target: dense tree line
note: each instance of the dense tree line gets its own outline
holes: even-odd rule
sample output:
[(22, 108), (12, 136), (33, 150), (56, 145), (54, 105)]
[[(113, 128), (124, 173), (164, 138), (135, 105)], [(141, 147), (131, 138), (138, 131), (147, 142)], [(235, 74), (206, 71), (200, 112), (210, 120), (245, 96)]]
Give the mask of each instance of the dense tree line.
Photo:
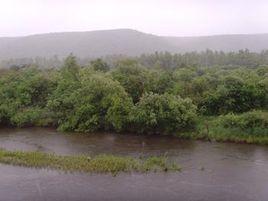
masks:
[(181, 54), (172, 54), (168, 52), (162, 52), (149, 55), (143, 55), (137, 58), (142, 65), (149, 67), (155, 67), (167, 69), (171, 69), (183, 67), (191, 67), (195, 66), (204, 67), (227, 66), (232, 67), (242, 66), (246, 67), (253, 68), (263, 65), (268, 65), (268, 50), (263, 51), (259, 53), (251, 52), (247, 49), (243, 50), (236, 52), (228, 52), (207, 50), (202, 52), (193, 52)]
[[(268, 50), (264, 50), (258, 53), (256, 52), (251, 52), (247, 49), (236, 52), (232, 52), (214, 51), (208, 49), (208, 50), (200, 52), (193, 52), (173, 54), (168, 52), (156, 52), (153, 54), (144, 54), (138, 57), (131, 58), (124, 55), (112, 55), (103, 57), (102, 60), (109, 64), (110, 67), (116, 67), (119, 60), (126, 59), (132, 59), (136, 60), (140, 64), (149, 68), (159, 68), (167, 70), (172, 69), (188, 67), (208, 67), (223, 66), (234, 67), (243, 66), (249, 68), (253, 68), (258, 67), (264, 65), (264, 66), (268, 65)], [(24, 67), (29, 65), (33, 65), (37, 66), (41, 68), (58, 68), (64, 64), (64, 58), (56, 56), (49, 58), (40, 57), (32, 58), (25, 58), (9, 59), (0, 61), (0, 68), (17, 68)], [(78, 64), (84, 66), (91, 62), (89, 61), (98, 62), (98, 61), (91, 57), (87, 57), (85, 58), (77, 58)]]
[[(198, 118), (205, 115), (217, 115), (238, 114), (254, 110), (268, 110), (268, 66), (256, 65), (247, 66), (241, 63), (233, 66), (223, 64), (212, 67), (200, 65), (192, 65), (188, 64), (173, 68), (172, 63), (166, 67), (154, 59), (156, 55), (152, 56), (151, 64), (139, 60), (146, 57), (135, 59), (125, 59), (118, 62), (112, 67), (101, 59), (93, 60), (87, 65), (80, 66), (74, 56), (70, 55), (64, 62), (61, 68), (44, 70), (33, 66), (22, 68), (14, 68), (7, 70), (1, 70), (0, 77), (0, 125), (5, 126), (16, 126), (20, 127), (31, 126), (57, 126), (60, 130), (69, 131), (90, 132), (104, 130), (137, 132), (142, 133), (173, 133), (179, 131), (187, 131), (195, 129)], [(224, 120), (228, 126), (228, 120), (233, 116), (227, 116)], [(169, 56), (161, 55), (171, 62), (175, 57), (169, 60)], [(237, 54), (249, 54), (254, 57), (249, 51)], [(220, 53), (213, 52), (214, 56)], [(262, 125), (267, 126), (267, 122)]]

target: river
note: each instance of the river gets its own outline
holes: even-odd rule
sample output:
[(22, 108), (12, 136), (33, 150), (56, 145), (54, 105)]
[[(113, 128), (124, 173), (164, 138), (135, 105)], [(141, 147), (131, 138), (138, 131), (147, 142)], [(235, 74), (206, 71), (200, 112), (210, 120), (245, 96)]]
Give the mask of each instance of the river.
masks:
[(84, 134), (71, 133), (65, 134), (57, 132), (52, 129), (33, 128), (29, 129), (0, 129), (0, 147), (9, 150), (39, 151), (64, 155), (108, 153), (122, 155), (128, 155), (136, 157), (143, 155), (161, 155), (165, 154), (180, 164), (183, 172), (153, 173), (146, 174), (134, 173), (122, 173), (115, 177), (109, 175), (74, 173), (66, 173), (52, 170), (17, 167), (6, 165), (0, 165), (0, 201), (16, 201), (20, 200), (31, 201), (48, 201), (52, 200), (63, 201), (98, 200), (103, 201), (107, 200), (118, 201), (124, 200), (128, 201), (143, 200), (158, 201), (162, 200), (205, 201), (267, 201), (268, 197), (268, 146), (262, 146), (241, 144), (208, 142), (200, 141), (180, 140), (174, 137), (162, 136), (141, 136), (126, 134), (121, 135), (108, 133)]

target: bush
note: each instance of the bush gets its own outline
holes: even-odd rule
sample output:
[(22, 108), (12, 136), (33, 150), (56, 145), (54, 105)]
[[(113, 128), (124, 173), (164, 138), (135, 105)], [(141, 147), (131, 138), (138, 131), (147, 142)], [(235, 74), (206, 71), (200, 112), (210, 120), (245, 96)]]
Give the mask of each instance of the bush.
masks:
[(93, 73), (89, 71), (81, 71), (77, 81), (61, 80), (57, 88), (48, 103), (50, 110), (56, 113), (58, 120), (60, 130), (69, 131), (90, 132), (98, 130), (113, 130), (120, 131), (127, 126), (129, 113), (133, 105), (132, 101), (124, 89), (119, 83), (100, 73)]
[(200, 110), (204, 112), (207, 115), (212, 115), (225, 114), (229, 112), (240, 113), (249, 111), (252, 109), (257, 109), (264, 108), (266, 104), (266, 91), (257, 84), (253, 83), (248, 83), (237, 77), (229, 76), (224, 79), (222, 85), (218, 86), (218, 88), (214, 91), (210, 92), (206, 94), (203, 100), (199, 105)]
[(114, 79), (120, 82), (120, 83), (124, 88), (129, 95), (131, 96), (134, 103), (137, 103), (142, 95), (145, 93), (148, 87), (149, 81), (148, 71), (146, 69), (139, 66), (134, 63), (127, 64), (124, 63), (119, 65), (115, 70), (113, 70), (111, 74), (113, 78)]
[(100, 58), (95, 60), (94, 60), (90, 62), (90, 67), (95, 71), (100, 71), (105, 72), (109, 71), (110, 68), (108, 64), (101, 59)]
[(260, 111), (251, 111), (253, 112), (249, 112), (238, 115), (233, 114), (233, 113), (222, 116), (220, 116), (219, 120), (219, 124), (222, 124), (224, 127), (229, 128), (233, 128), (248, 129), (257, 127), (262, 128), (268, 128), (268, 113)]
[(10, 121), (11, 121), (12, 124), (18, 127), (23, 127), (36, 125), (36, 124), (39, 119), (41, 115), (41, 110), (38, 108), (28, 108), (30, 109), (25, 109), (22, 111), (17, 111), (15, 115), (11, 117)]
[(33, 122), (32, 119), (36, 119), (38, 114), (37, 113), (36, 108), (45, 108), (48, 96), (53, 89), (54, 85), (52, 80), (44, 73), (37, 69), (33, 68), (28, 68), (15, 71), (11, 70), (4, 76), (0, 78), (0, 124), (5, 125), (9, 125), (22, 126), (26, 124), (32, 125)]
[(132, 120), (135, 126), (135, 130), (142, 133), (160, 133), (158, 132), (170, 133), (181, 130), (187, 130), (193, 128), (195, 125), (196, 111), (196, 107), (190, 99), (183, 99), (178, 96), (167, 94), (160, 95), (158, 94), (148, 93), (141, 98), (140, 102), (136, 104), (135, 109), (132, 115)]

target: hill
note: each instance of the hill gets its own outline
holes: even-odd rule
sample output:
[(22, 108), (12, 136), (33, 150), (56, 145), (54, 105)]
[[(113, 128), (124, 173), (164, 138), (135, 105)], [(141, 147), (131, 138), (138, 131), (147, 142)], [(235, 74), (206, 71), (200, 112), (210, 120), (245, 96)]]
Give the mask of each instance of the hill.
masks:
[(62, 57), (72, 53), (80, 57), (98, 57), (108, 55), (123, 55), (134, 56), (146, 53), (152, 53), (156, 51), (168, 51), (174, 53), (180, 53), (190, 51), (200, 51), (208, 49), (214, 50), (233, 51), (246, 48), (252, 51), (258, 52), (264, 49), (268, 49), (268, 34), (240, 35), (222, 35), (214, 36), (192, 37), (168, 37), (152, 35), (129, 29), (119, 29), (115, 30), (96, 31), (84, 32), (74, 32), (52, 33), (35, 35), (20, 37), (4, 37), (0, 38), (0, 59), (43, 57), (51, 57), (55, 55)]

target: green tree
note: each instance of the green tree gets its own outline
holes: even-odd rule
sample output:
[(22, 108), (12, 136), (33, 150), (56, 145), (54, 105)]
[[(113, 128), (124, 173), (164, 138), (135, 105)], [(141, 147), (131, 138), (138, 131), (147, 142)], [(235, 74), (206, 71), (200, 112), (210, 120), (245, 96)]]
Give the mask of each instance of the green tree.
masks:
[(186, 130), (194, 128), (195, 124), (196, 112), (196, 107), (190, 99), (183, 99), (178, 96), (168, 94), (164, 94), (160, 95), (158, 94), (148, 93), (143, 96), (140, 101), (136, 106), (132, 114), (132, 120), (135, 126), (135, 130), (142, 133), (169, 133)]
[[(50, 79), (50, 76), (43, 73), (39, 70), (34, 68), (28, 68), (15, 71), (12, 70), (7, 74), (3, 77), (0, 78), (0, 124), (20, 126), (33, 125), (37, 122), (37, 120), (46, 116), (45, 112), (45, 108), (48, 96), (53, 90), (55, 85), (53, 80)], [(28, 124), (23, 116), (27, 114), (27, 118), (32, 122)], [(15, 117), (20, 114), (20, 118)]]
[(149, 80), (148, 72), (146, 69), (139, 66), (134, 63), (133, 64), (131, 59), (130, 61), (127, 60), (122, 63), (115, 69), (111, 72), (112, 76), (115, 80), (119, 81), (121, 85), (125, 88), (126, 92), (132, 97), (134, 103), (137, 103), (142, 95), (146, 90), (148, 88)]
[(101, 59), (99, 57), (98, 59), (91, 61), (90, 64), (93, 69), (93, 70), (98, 71), (106, 72), (109, 71), (110, 68), (108, 64)]
[(65, 89), (66, 83), (61, 81), (59, 85), (48, 104), (49, 108), (56, 113), (59, 120), (59, 129), (67, 131), (71, 131), (90, 132), (98, 130), (112, 130), (121, 131), (127, 126), (129, 113), (133, 107), (131, 100), (121, 85), (108, 77), (98, 73), (94, 73), (85, 70), (80, 73), (79, 83), (71, 82), (67, 84), (69, 87)]
[(244, 112), (248, 111), (252, 109), (262, 108), (265, 103), (265, 94), (264, 90), (260, 90), (256, 84), (249, 82), (247, 82), (238, 77), (234, 76), (227, 76), (223, 81), (223, 83), (217, 87), (216, 91), (213, 91), (206, 94), (206, 96), (200, 106), (205, 112), (207, 114), (224, 114), (229, 112), (233, 112), (237, 113)]
[(64, 64), (61, 69), (62, 75), (64, 77), (67, 79), (77, 80), (78, 78), (78, 74), (80, 67), (77, 63), (76, 58), (76, 57), (72, 55), (74, 54), (70, 54), (64, 61)]

